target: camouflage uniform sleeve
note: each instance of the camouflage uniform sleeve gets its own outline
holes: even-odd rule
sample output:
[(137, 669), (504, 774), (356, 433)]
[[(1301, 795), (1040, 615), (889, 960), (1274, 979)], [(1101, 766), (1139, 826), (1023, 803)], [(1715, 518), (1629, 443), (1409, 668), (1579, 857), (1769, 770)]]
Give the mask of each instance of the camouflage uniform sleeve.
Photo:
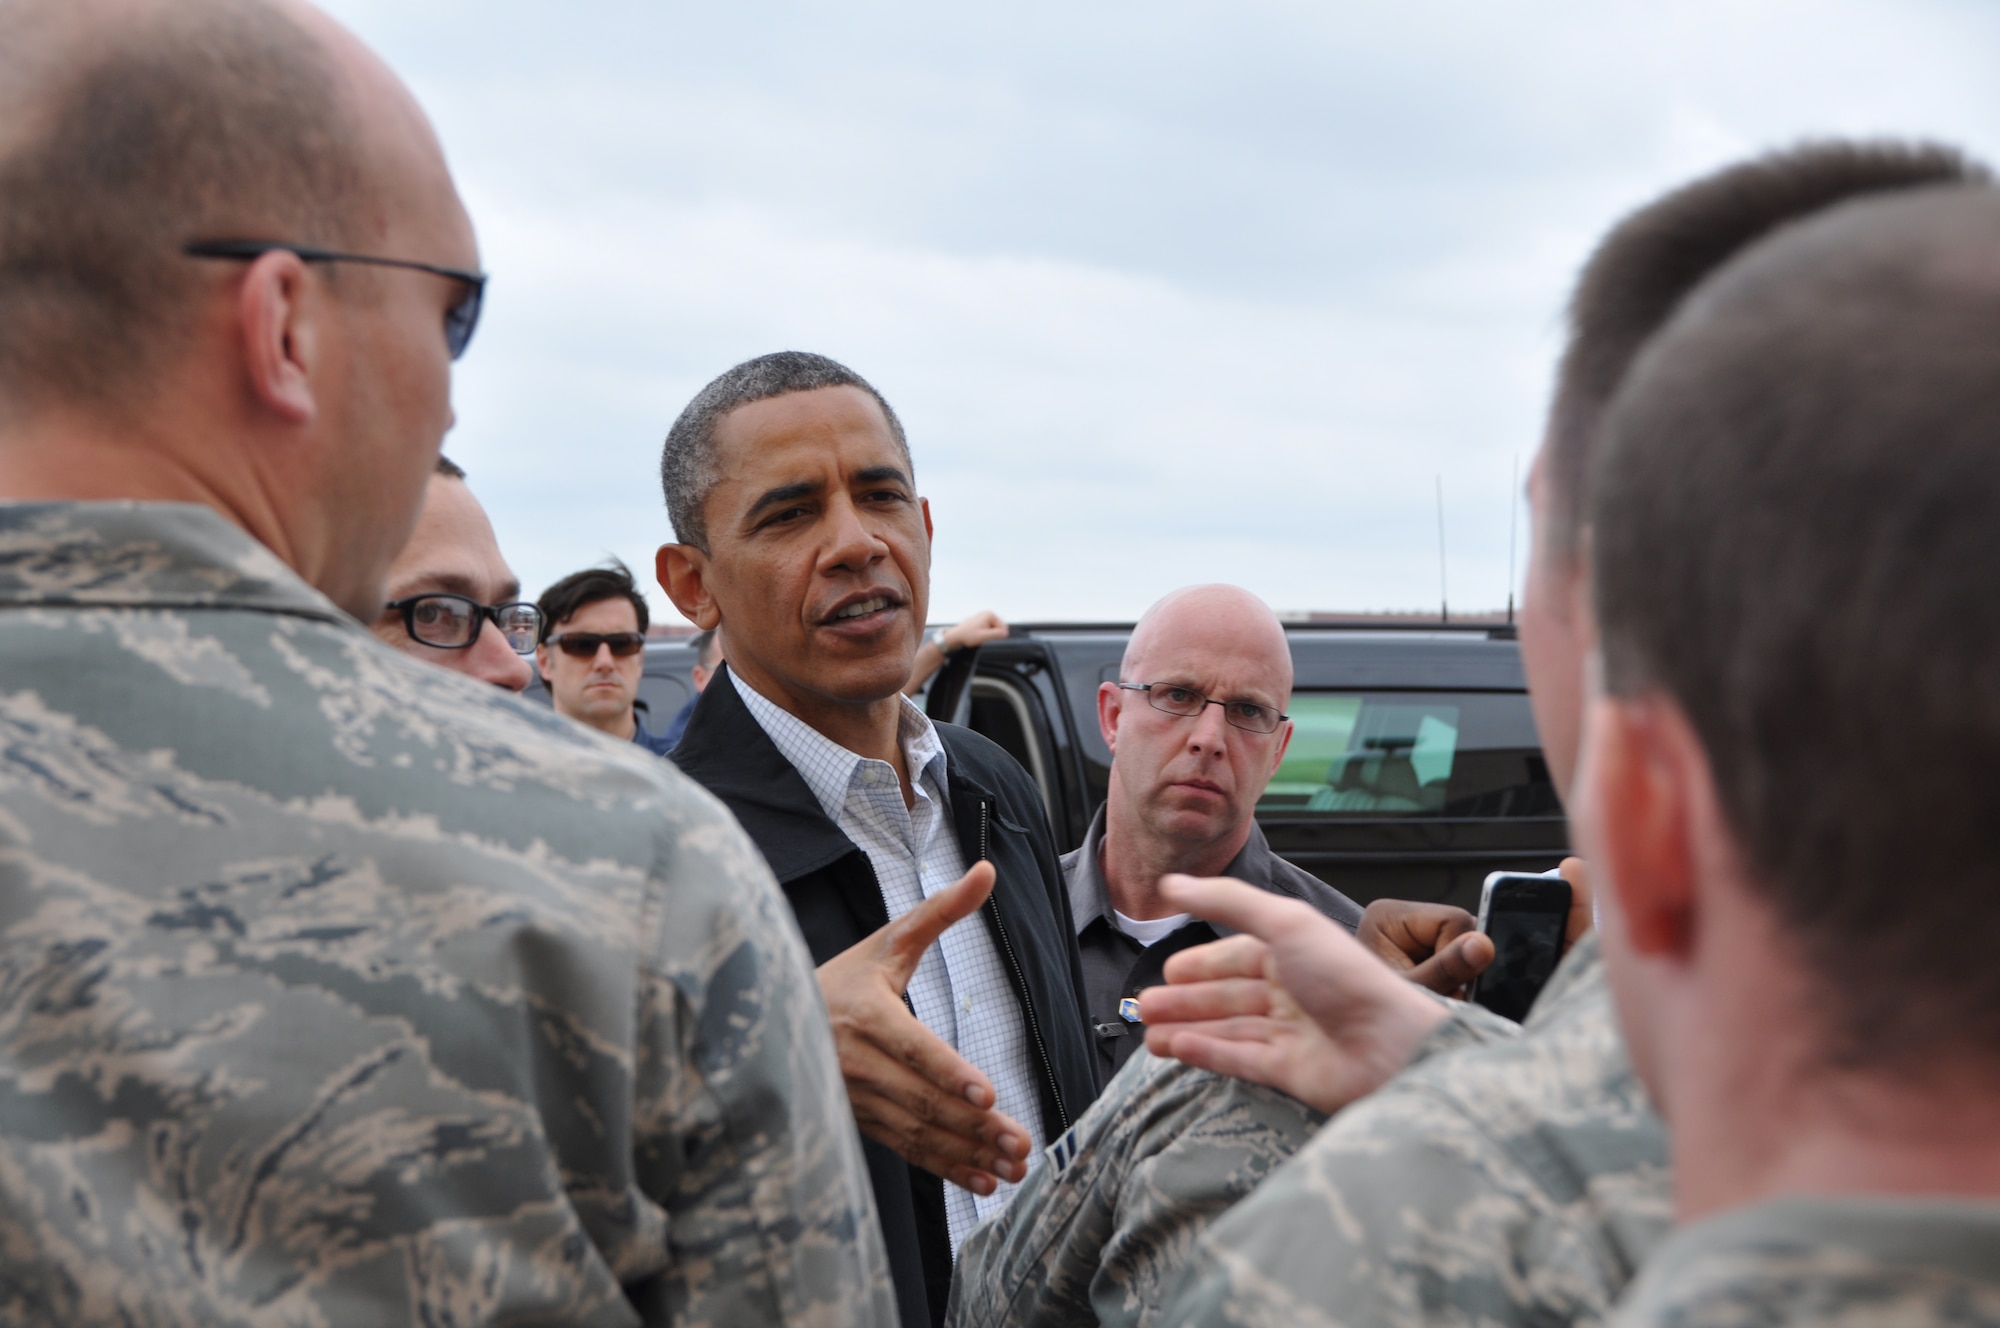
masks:
[(1602, 1322), (1643, 1256), (1668, 1228), (1670, 1205), (1664, 1132), (1624, 1059), (1600, 978), (1551, 1012), (1558, 1017), (1517, 1037), (1434, 1059), (1345, 1111), (1256, 1192), (1203, 1233), (1180, 1281), (1168, 1291), (1163, 1324), (1529, 1325)]
[(1483, 1045), (1518, 1038), (1521, 1026), (1474, 1003), (1438, 996), (1437, 1000), (1446, 1007), (1447, 1015), (1418, 1046), (1404, 1068), (1410, 1069), (1434, 1057), (1466, 1047)]
[(640, 1184), (665, 1209), (671, 1270), (658, 1304), (641, 1306), (650, 1320), (685, 1325), (896, 1324), (897, 1316), (872, 1194), (809, 955), (764, 860), (720, 805), (693, 790), (689, 821), (663, 834), (659, 873), (644, 926), (653, 963), (640, 982), (633, 1133)]
[(1169, 1293), (1163, 1324), (1400, 1326), (1400, 1325), (1525, 1323), (1516, 1308), (1530, 1280), (1562, 1279), (1577, 1257), (1576, 1251), (1523, 1249), (1521, 1237), (1533, 1227), (1535, 1186), (1461, 1114), (1427, 1094), (1389, 1090), (1348, 1109), (1337, 1129), (1324, 1132), (1246, 1204), (1214, 1224), (1199, 1243), (1179, 1285)]
[(979, 1328), (1117, 1325), (1138, 1328), (1153, 1322), (1166, 1287), (1208, 1222), (1260, 1183), (1309, 1138), (1325, 1117), (1283, 1094), (1142, 1053), (1132, 1058), (1071, 1132), (1054, 1143), (1005, 1211), (975, 1230), (960, 1252), (947, 1323), (952, 1328)]

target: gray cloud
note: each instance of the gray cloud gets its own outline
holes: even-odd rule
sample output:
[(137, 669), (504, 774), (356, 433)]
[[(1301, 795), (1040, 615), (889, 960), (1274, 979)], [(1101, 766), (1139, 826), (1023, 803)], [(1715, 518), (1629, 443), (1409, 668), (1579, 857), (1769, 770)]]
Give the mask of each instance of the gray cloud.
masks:
[(612, 551), (641, 567), (667, 532), (653, 477), (658, 439), (692, 391), (735, 360), (783, 346), (811, 347), (847, 360), (879, 384), (905, 416), (939, 524), (935, 600), (940, 616), (991, 604), (1012, 616), (1130, 616), (1164, 589), (1195, 578), (1240, 580), (1284, 608), (1419, 607), (1437, 598), (1433, 478), (1444, 475), (1454, 600), (1463, 608), (1504, 602), (1515, 465), (1534, 450), (1566, 283), (1604, 225), (1663, 187), (1742, 153), (1826, 132), (1931, 135), (1996, 153), (1995, 12), (1948, 0), (1706, 1), (1669, 6), (1539, 3), (1019, 5), (527, 4), (511, 0), (337, 0), (331, 6), (408, 77), (440, 126), (495, 274), (486, 324), (455, 385), (461, 424), (447, 447), (466, 464), (529, 588)]

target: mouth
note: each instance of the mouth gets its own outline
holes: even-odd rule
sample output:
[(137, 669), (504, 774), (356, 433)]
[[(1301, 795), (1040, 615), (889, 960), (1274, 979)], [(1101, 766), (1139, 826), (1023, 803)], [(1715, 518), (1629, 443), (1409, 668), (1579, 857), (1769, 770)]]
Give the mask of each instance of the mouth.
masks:
[(902, 607), (902, 600), (893, 594), (878, 591), (856, 595), (842, 601), (821, 619), (821, 625), (845, 628), (875, 626)]
[(1208, 793), (1218, 797), (1225, 796), (1224, 791), (1220, 786), (1210, 781), (1199, 779), (1176, 781), (1174, 787)]

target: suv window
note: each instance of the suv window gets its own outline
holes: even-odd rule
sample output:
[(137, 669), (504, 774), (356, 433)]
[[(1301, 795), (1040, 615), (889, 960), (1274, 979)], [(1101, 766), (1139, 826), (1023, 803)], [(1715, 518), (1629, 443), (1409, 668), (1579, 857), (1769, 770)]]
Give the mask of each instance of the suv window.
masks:
[(1358, 817), (1540, 817), (1561, 815), (1524, 693), (1372, 692), (1296, 692), (1289, 707), (1295, 729), (1286, 757), (1259, 804), (1259, 812)]

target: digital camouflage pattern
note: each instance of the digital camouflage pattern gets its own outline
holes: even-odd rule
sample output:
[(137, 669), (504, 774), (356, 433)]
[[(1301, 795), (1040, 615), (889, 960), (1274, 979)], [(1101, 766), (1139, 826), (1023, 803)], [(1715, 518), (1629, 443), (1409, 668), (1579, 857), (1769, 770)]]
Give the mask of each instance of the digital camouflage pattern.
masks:
[(997, 1328), (1001, 1325), (1138, 1325), (1147, 1323), (1201, 1228), (1296, 1152), (1326, 1117), (1285, 1094), (1156, 1057), (1140, 1050), (1068, 1134), (1044, 1150), (1045, 1164), (1032, 1171), (1006, 1209), (976, 1228), (958, 1253), (947, 1328)]
[(1911, 1199), (1810, 1197), (1775, 1200), (1701, 1221), (1674, 1234), (1653, 1256), (1614, 1317), (1616, 1328), (1767, 1328), (1808, 1324), (1824, 1328), (1989, 1328), (2000, 1325), (2000, 1203), (1936, 1198)]
[[(1132, 1058), (1069, 1133), (1045, 1150), (1047, 1164), (1033, 1172), (1004, 1211), (977, 1228), (960, 1251), (948, 1321), (951, 1328), (1081, 1328), (1098, 1324), (1144, 1328), (1155, 1321), (1200, 1232), (1303, 1147), (1327, 1117), (1281, 1092), (1141, 1053)], [(1518, 1027), (1477, 1007), (1451, 1002), (1451, 1014), (1416, 1053), (1419, 1060), (1464, 1045), (1518, 1034)]]
[(857, 1140), (808, 957), (763, 860), (719, 805), (660, 761), (474, 681), (391, 652), (217, 514), (193, 505), (0, 506), (0, 1322), (77, 1325), (894, 1324), (894, 1302)]
[(1672, 1215), (1665, 1131), (1631, 1069), (1616, 1028), (1595, 936), (1579, 942), (1542, 995), (1519, 1037), (1431, 1057), (1340, 1114), (1267, 1182), (1209, 1227), (1197, 1241), (1184, 1280), (1168, 1292), (1163, 1324), (1279, 1325), (1535, 1325), (1602, 1323), (1643, 1259), (1665, 1237)]

